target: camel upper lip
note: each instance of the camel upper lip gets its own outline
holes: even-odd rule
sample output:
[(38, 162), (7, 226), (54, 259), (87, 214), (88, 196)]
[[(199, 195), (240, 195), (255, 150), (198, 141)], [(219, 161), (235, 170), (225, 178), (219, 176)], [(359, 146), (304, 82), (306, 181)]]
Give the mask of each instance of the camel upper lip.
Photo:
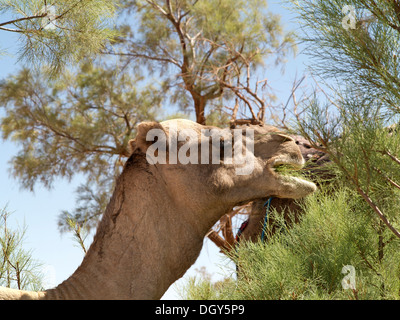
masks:
[(280, 157), (273, 159), (270, 164), (270, 167), (275, 171), (276, 168), (280, 166), (284, 166), (288, 167), (292, 170), (299, 170), (303, 168), (305, 163), (304, 159), (295, 159), (287, 157)]

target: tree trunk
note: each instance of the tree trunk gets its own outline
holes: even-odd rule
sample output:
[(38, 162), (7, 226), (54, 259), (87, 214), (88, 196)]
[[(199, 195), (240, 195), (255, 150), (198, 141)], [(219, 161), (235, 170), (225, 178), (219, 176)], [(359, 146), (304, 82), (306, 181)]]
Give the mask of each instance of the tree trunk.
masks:
[(205, 125), (206, 123), (205, 112), (205, 108), (207, 100), (206, 100), (204, 96), (200, 96), (196, 97), (193, 97), (194, 102), (194, 106), (196, 115), (196, 122), (202, 125)]

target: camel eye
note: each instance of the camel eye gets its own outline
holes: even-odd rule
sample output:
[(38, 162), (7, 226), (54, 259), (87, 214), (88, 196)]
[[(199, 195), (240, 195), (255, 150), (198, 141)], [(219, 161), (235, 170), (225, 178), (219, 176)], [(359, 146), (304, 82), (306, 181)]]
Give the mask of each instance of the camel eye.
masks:
[(234, 149), (232, 141), (228, 140), (222, 140), (221, 138), (220, 143), (220, 159), (225, 161), (226, 160), (231, 157), (234, 151), (233, 149)]
[(232, 148), (232, 144), (231, 141), (220, 140), (220, 150), (222, 151), (228, 148)]
[(220, 142), (220, 157), (222, 158), (224, 157), (225, 145), (225, 141), (221, 139)]

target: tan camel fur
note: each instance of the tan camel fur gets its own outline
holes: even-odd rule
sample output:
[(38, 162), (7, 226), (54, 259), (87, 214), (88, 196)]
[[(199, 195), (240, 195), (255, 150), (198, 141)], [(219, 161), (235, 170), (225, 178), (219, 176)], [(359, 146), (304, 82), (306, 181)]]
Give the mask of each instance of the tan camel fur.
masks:
[[(178, 131), (190, 128), (200, 133), (205, 127), (188, 120), (170, 120), (165, 122), (147, 122), (139, 124), (137, 137), (132, 142), (132, 153), (116, 183), (115, 190), (99, 224), (93, 242), (79, 267), (70, 277), (55, 288), (42, 292), (31, 292), (0, 288), (0, 299), (159, 299), (173, 282), (180, 278), (195, 261), (201, 250), (204, 237), (209, 230), (229, 209), (238, 204), (271, 195), (288, 198), (301, 198), (315, 191), (316, 186), (312, 183), (301, 179), (281, 176), (274, 171), (274, 165), (288, 162), (299, 169), (304, 163), (300, 150), (292, 138), (280, 133), (273, 127), (248, 126), (255, 131), (254, 148), (254, 169), (250, 175), (237, 175), (235, 171), (236, 164), (225, 164), (222, 159), (219, 164), (149, 164), (146, 158), (146, 152), (153, 141), (145, 141), (149, 130), (156, 128), (164, 131), (168, 138), (177, 132), (169, 132), (172, 125), (177, 125)], [(184, 146), (184, 141), (178, 145), (178, 150)]]

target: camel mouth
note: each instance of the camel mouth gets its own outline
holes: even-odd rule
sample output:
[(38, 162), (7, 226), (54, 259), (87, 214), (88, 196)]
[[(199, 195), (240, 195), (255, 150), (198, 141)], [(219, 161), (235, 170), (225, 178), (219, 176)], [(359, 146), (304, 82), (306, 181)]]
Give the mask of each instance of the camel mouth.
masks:
[(271, 168), (280, 181), (286, 185), (290, 185), (292, 188), (297, 189), (298, 194), (296, 198), (305, 196), (314, 192), (317, 188), (315, 184), (304, 177), (304, 170), (303, 170), (305, 163), (304, 159), (295, 159), (287, 157), (288, 158), (277, 158), (273, 160), (271, 164)]

